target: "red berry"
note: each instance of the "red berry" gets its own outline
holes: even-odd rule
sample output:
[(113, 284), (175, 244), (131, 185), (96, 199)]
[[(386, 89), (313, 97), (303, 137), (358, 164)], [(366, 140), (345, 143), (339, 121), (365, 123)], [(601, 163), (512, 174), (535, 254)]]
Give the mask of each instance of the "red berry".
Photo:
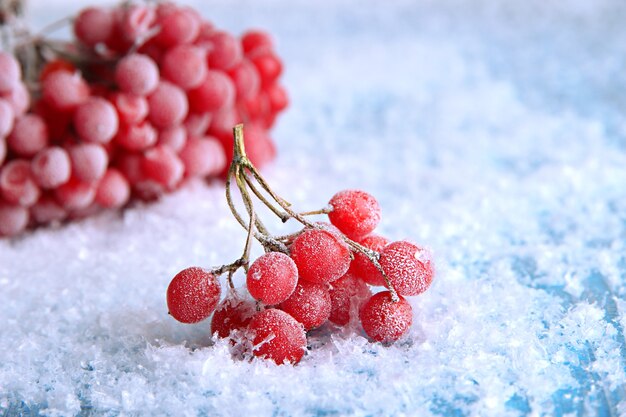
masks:
[(134, 4), (122, 6), (121, 10), (122, 12), (117, 23), (117, 28), (123, 39), (128, 42), (129, 46), (139, 40), (147, 34), (155, 20), (156, 16), (153, 8), (146, 5)]
[(149, 109), (148, 107), (148, 103), (145, 97), (127, 93), (117, 92), (111, 95), (112, 104), (114, 105), (117, 112), (120, 123), (127, 124), (137, 124), (143, 121), (148, 114)]
[(373, 231), (380, 221), (381, 215), (381, 209), (376, 199), (368, 193), (358, 190), (344, 190), (334, 195), (329, 202), (332, 210), (328, 215), (331, 223), (340, 229), (347, 236), (352, 239), (357, 239)]
[(197, 37), (200, 30), (200, 22), (201, 20), (195, 12), (187, 8), (180, 8), (176, 7), (166, 11), (162, 8), (159, 12), (159, 17), (157, 22), (160, 29), (159, 33), (155, 36), (155, 41), (164, 48), (169, 48), (177, 45), (191, 43)]
[(94, 184), (82, 182), (72, 177), (70, 180), (54, 190), (54, 194), (57, 201), (67, 210), (80, 210), (85, 209), (91, 205), (95, 198), (96, 188)]
[(173, 151), (178, 152), (184, 147), (187, 140), (187, 133), (182, 126), (176, 126), (171, 128), (163, 130), (159, 132), (158, 140), (158, 144), (170, 147)]
[(36, 114), (26, 114), (15, 119), (15, 123), (11, 133), (7, 138), (7, 144), (17, 155), (28, 157), (33, 156), (38, 152), (46, 147), (48, 143), (48, 129), (45, 120)]
[(20, 83), (21, 75), (21, 70), (18, 62), (12, 54), (5, 52), (0, 52), (0, 93), (5, 93), (10, 91)]
[(329, 292), (331, 303), (331, 310), (329, 320), (338, 325), (343, 326), (349, 323), (353, 317), (357, 316), (360, 309), (364, 302), (370, 298), (372, 294), (367, 284), (348, 272), (341, 278), (331, 283)]
[(157, 132), (149, 122), (143, 122), (137, 125), (128, 125), (120, 128), (115, 138), (115, 141), (124, 148), (131, 151), (139, 151), (144, 150), (156, 143), (158, 137)]
[(273, 48), (273, 44), (272, 40), (270, 36), (267, 32), (260, 30), (251, 30), (243, 34), (241, 41), (243, 50), (246, 55), (249, 55), (255, 52), (267, 50)]
[(253, 340), (253, 355), (259, 357), (272, 360), (278, 365), (286, 363), (296, 364), (300, 361), (306, 350), (306, 334), (303, 326), (286, 312), (276, 309), (267, 309), (254, 315), (249, 324), (248, 329)]
[(331, 282), (338, 279), (346, 273), (349, 267), (351, 261), (349, 248), (339, 237), (330, 231), (318, 229), (307, 229), (300, 234), (294, 241), (291, 247), (291, 257), (296, 264), (301, 278), (310, 282), (321, 284)]
[(27, 209), (23, 207), (5, 203), (0, 200), (0, 236), (12, 236), (16, 235), (24, 230), (28, 224), (29, 217), (29, 213)]
[(196, 323), (205, 319), (212, 314), (219, 301), (221, 289), (220, 284), (215, 275), (210, 272), (198, 267), (189, 267), (178, 273), (172, 280), (167, 289), (167, 303), (169, 311), (173, 318), (184, 323)]
[(69, 156), (66, 150), (59, 147), (53, 146), (40, 151), (33, 159), (31, 163), (31, 172), (38, 185), (44, 188), (54, 188), (68, 181), (71, 173), (71, 165)]
[(101, 206), (107, 208), (116, 208), (121, 207), (126, 204), (130, 196), (130, 186), (127, 179), (117, 170), (110, 167), (99, 182), (95, 198), (96, 202)]
[(225, 32), (218, 31), (212, 34), (209, 39), (211, 44), (208, 55), (208, 60), (209, 68), (223, 70), (228, 70), (235, 66), (241, 60), (243, 55), (241, 46), (237, 40), (231, 35)]
[(400, 295), (407, 296), (412, 296), (417, 295), (425, 291), (430, 285), (433, 279), (434, 271), (430, 252), (429, 251), (410, 242), (404, 241), (397, 241), (389, 244), (382, 249), (379, 262), (393, 287)]
[(318, 327), (325, 323), (329, 318), (331, 311), (331, 300), (328, 289), (325, 285), (310, 283), (306, 281), (300, 281), (292, 295), (285, 301), (280, 304), (279, 308), (288, 313), (299, 322), (303, 324), (304, 328), (308, 330)]
[(253, 316), (256, 312), (255, 307), (255, 303), (249, 299), (245, 299), (234, 296), (229, 296), (219, 303), (215, 311), (211, 320), (211, 332), (221, 338), (225, 338), (230, 336), (231, 332), (236, 331), (243, 331), (248, 325)]
[(44, 101), (53, 109), (63, 112), (70, 112), (77, 106), (85, 101), (89, 96), (89, 87), (85, 81), (78, 72), (69, 72), (64, 70), (60, 70), (50, 73), (42, 82), (42, 96)]
[[(368, 284), (375, 286), (385, 286), (386, 284), (383, 275), (367, 256), (360, 252), (354, 251), (354, 258), (351, 264), (351, 269), (356, 276)], [(389, 242), (387, 238), (377, 235), (371, 234), (357, 241), (359, 243), (367, 248), (380, 253), (381, 251)]]
[(114, 27), (114, 20), (113, 13), (108, 9), (101, 7), (88, 7), (80, 12), (75, 18), (73, 27), (76, 38), (85, 45), (92, 47), (99, 43), (105, 42), (109, 38)]
[(30, 207), (30, 214), (37, 223), (42, 224), (46, 224), (57, 221), (63, 220), (67, 215), (67, 211), (50, 196), (42, 196), (34, 205)]
[(161, 70), (163, 77), (185, 90), (197, 87), (201, 84), (206, 76), (208, 69), (206, 63), (206, 52), (198, 47), (190, 45), (180, 45), (166, 51), (161, 62)]
[(0, 96), (10, 104), (14, 112), (15, 116), (20, 116), (24, 114), (28, 109), (30, 105), (30, 94), (27, 88), (23, 82), (19, 82), (11, 91), (4, 93), (0, 93)]
[(6, 100), (0, 98), (0, 137), (4, 137), (8, 135), (11, 131), (14, 125), (15, 113), (10, 103)]
[(0, 190), (4, 198), (8, 203), (27, 207), (32, 205), (36, 202), (40, 195), (40, 190), (31, 172), (31, 165), (30, 161), (22, 159), (13, 159), (6, 163), (0, 171)]
[(189, 137), (183, 148), (179, 154), (181, 160), (185, 166), (185, 171), (188, 176), (202, 177), (215, 175), (222, 171), (226, 164), (226, 160), (223, 148), (214, 138), (209, 137), (201, 138)]
[(248, 290), (254, 298), (268, 305), (274, 305), (282, 302), (288, 299), (295, 290), (298, 279), (298, 271), (296, 265), (290, 257), (280, 252), (268, 252), (256, 259), (249, 268), (246, 282)]
[(407, 332), (412, 323), (412, 310), (411, 306), (404, 298), (400, 297), (398, 302), (394, 302), (389, 291), (378, 292), (365, 303), (360, 311), (359, 316), (364, 329), (367, 335), (375, 341), (386, 343), (392, 342), (398, 339)]
[(189, 106), (185, 92), (175, 85), (166, 81), (161, 81), (156, 88), (148, 98), (149, 110), (149, 119), (154, 126), (160, 129), (168, 128), (173, 126), (182, 122), (186, 116), (188, 111)]
[(172, 149), (163, 145), (158, 145), (146, 151), (142, 160), (142, 168), (143, 172), (147, 178), (153, 180), (169, 189), (173, 188), (182, 179), (184, 171), (184, 165)]
[(249, 60), (245, 59), (229, 71), (229, 74), (235, 86), (237, 100), (251, 99), (258, 94), (260, 86), (260, 77), (256, 68)]
[(131, 94), (138, 95), (146, 95), (152, 93), (157, 87), (159, 80), (159, 71), (157, 65), (151, 58), (146, 55), (140, 54), (130, 54), (121, 59), (116, 66), (115, 75), (115, 80), (121, 91)]
[(211, 123), (212, 117), (213, 115), (210, 113), (189, 113), (186, 118), (184, 122), (184, 128), (187, 134), (191, 136), (200, 137), (205, 136), (208, 128)]
[(80, 138), (88, 142), (103, 143), (107, 143), (114, 137), (118, 130), (119, 121), (115, 107), (107, 100), (98, 97), (91, 97), (75, 109), (73, 120), (73, 124), (76, 132)]
[(98, 180), (103, 176), (107, 168), (109, 159), (107, 152), (103, 146), (95, 143), (83, 143), (69, 147), (69, 156), (71, 161), (72, 175), (77, 179), (84, 182), (90, 182)]
[(224, 73), (220, 71), (209, 70), (203, 82), (197, 87), (188, 92), (189, 103), (191, 110), (198, 113), (209, 112), (213, 112), (225, 107), (232, 106), (236, 94), (234, 85), (230, 78)]
[(261, 84), (264, 86), (272, 84), (280, 75), (282, 72), (282, 63), (278, 57), (270, 50), (267, 50), (260, 54), (255, 54), (251, 59), (258, 71), (261, 79)]

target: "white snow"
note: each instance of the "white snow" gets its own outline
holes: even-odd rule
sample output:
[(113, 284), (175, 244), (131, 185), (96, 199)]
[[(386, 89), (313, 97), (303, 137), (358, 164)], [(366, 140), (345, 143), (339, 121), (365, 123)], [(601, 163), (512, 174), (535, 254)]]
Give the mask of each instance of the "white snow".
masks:
[[(211, 341), (207, 321), (193, 326), (177, 323), (166, 314), (165, 289), (176, 272), (190, 265), (209, 267), (233, 261), (241, 254), (246, 234), (230, 216), (221, 184), (193, 184), (155, 204), (135, 206), (122, 214), (108, 213), (56, 229), (42, 229), (16, 239), (0, 241), (0, 415), (125, 415), (252, 415), (257, 416), (346, 415), (442, 416), (623, 415), (626, 409), (626, 285), (626, 95), (624, 3), (617, 0), (542, 2), (402, 0), (391, 2), (345, 0), (316, 2), (196, 0), (195, 4), (220, 27), (239, 33), (246, 28), (263, 27), (274, 33), (286, 70), (284, 80), (292, 102), (273, 133), (281, 155), (264, 174), (280, 194), (302, 210), (324, 207), (335, 191), (360, 187), (377, 197), (384, 213), (378, 232), (395, 240), (406, 238), (433, 249), (437, 275), (429, 291), (411, 299), (415, 314), (411, 333), (390, 348), (370, 343), (354, 330), (334, 333), (323, 327), (310, 339), (313, 347), (297, 367), (232, 360), (227, 341)], [(83, 1), (30, 2), (33, 20), (39, 27), (87, 3)]]

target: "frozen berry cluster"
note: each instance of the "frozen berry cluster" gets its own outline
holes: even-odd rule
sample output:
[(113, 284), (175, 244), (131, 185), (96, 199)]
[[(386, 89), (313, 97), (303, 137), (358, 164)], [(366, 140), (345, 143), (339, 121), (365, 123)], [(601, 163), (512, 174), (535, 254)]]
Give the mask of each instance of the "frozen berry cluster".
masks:
[[(277, 116), (288, 104), (286, 92), (278, 82), (283, 68), (269, 35), (263, 31), (251, 30), (238, 37), (217, 28), (192, 8), (167, 2), (151, 3), (125, 3), (110, 7), (89, 6), (72, 19), (75, 41), (61, 43), (36, 36), (25, 44), (37, 54), (36, 59), (18, 61), (15, 56), (32, 56), (21, 51), (0, 53), (0, 236), (14, 236), (29, 227), (85, 216), (104, 208), (119, 208), (134, 200), (151, 200), (176, 189), (189, 178), (212, 178), (224, 175), (233, 150), (232, 127), (244, 121), (249, 126), (246, 145), (252, 161), (260, 167), (275, 157), (275, 147), (268, 133)], [(35, 67), (36, 80), (26, 79)]]
[[(412, 324), (412, 307), (404, 297), (417, 295), (427, 290), (433, 279), (434, 267), (429, 250), (408, 241), (391, 241), (373, 232), (381, 218), (381, 208), (373, 196), (361, 190), (345, 190), (334, 195), (325, 209), (302, 213), (293, 212), (291, 205), (273, 191), (246, 156), (243, 146), (242, 126), (235, 128), (235, 157), (229, 169), (229, 179), (235, 179), (248, 214), (248, 221), (237, 211), (227, 186), (227, 200), (237, 220), (249, 232), (242, 257), (234, 263), (211, 269), (196, 267), (184, 269), (173, 278), (167, 290), (167, 305), (171, 316), (182, 323), (196, 323), (211, 317), (211, 332), (221, 338), (230, 337), (239, 352), (272, 360), (278, 364), (299, 362), (307, 350), (307, 332), (330, 322), (335, 328), (359, 323), (367, 336), (375, 342), (392, 343), (406, 333)], [(294, 219), (305, 227), (288, 236), (272, 236), (256, 214), (253, 195), (284, 221)], [(239, 268), (245, 269), (247, 295), (234, 289), (231, 275)], [(250, 264), (249, 251), (251, 238), (258, 240), (266, 252)], [(227, 272), (230, 289), (223, 301), (219, 276)], [(327, 215), (330, 223), (308, 220), (311, 215)]]

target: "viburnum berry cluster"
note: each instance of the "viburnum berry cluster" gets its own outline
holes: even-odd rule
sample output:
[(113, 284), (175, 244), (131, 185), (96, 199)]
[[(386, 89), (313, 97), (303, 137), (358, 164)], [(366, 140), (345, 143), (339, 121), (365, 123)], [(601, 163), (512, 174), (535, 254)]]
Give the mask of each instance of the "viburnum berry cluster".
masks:
[(104, 208), (120, 208), (133, 199), (150, 200), (177, 188), (188, 178), (212, 178), (224, 175), (233, 150), (232, 126), (243, 121), (248, 125), (246, 144), (250, 160), (260, 167), (275, 157), (275, 147), (268, 133), (278, 115), (288, 104), (286, 92), (279, 82), (282, 65), (269, 35), (263, 31), (251, 30), (238, 37), (217, 28), (192, 8), (168, 2), (125, 2), (113, 7), (88, 7), (71, 19), (75, 41), (63, 42), (16, 31), (12, 39), (14, 54), (0, 51), (0, 237), (16, 235), (28, 227), (84, 216)]
[[(397, 340), (408, 331), (412, 323), (412, 307), (404, 297), (417, 295), (427, 290), (433, 279), (434, 267), (430, 251), (409, 241), (392, 241), (373, 233), (381, 218), (381, 209), (376, 199), (365, 191), (347, 190), (334, 194), (326, 208), (307, 212), (296, 212), (288, 202), (273, 191), (246, 154), (242, 124), (234, 127), (234, 155), (228, 171), (226, 197), (232, 213), (239, 224), (248, 231), (242, 256), (235, 262), (210, 269), (192, 267), (184, 269), (173, 278), (167, 290), (167, 306), (172, 317), (183, 323), (196, 323), (211, 317), (211, 331), (221, 338), (230, 338), (237, 351), (272, 360), (278, 364), (299, 362), (307, 350), (307, 332), (328, 322), (339, 327), (358, 322), (371, 340), (388, 344)], [(282, 223), (292, 219), (304, 226), (300, 231), (284, 236), (273, 236), (255, 211), (254, 202), (264, 204)], [(247, 296), (234, 288), (233, 275), (240, 268), (245, 269)], [(253, 238), (261, 244), (265, 252), (250, 264), (250, 250)], [(245, 211), (244, 215), (236, 208), (231, 192), (233, 181), (241, 195)], [(228, 290), (224, 299), (220, 301), (222, 293), (219, 277), (227, 273)], [(311, 221), (311, 216), (327, 214), (331, 223)], [(384, 287), (382, 291), (373, 293), (371, 287)]]

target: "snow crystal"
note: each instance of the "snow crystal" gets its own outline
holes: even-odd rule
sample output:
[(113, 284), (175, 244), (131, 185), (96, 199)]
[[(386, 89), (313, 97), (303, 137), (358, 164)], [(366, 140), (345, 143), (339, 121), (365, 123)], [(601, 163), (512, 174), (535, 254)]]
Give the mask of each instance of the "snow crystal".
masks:
[[(173, 275), (189, 265), (217, 266), (239, 258), (246, 234), (230, 216), (220, 184), (194, 183), (154, 204), (138, 205), (122, 213), (106, 213), (59, 228), (42, 229), (16, 239), (0, 241), (0, 415), (32, 415), (206, 415), (298, 416), (302, 415), (536, 416), (626, 415), (626, 252), (626, 93), (623, 46), (626, 42), (625, 3), (615, 0), (546, 2), (535, 0), (523, 2), (472, 0), (365, 2), (346, 0), (309, 2), (221, 0), (206, 3), (190, 0), (219, 27), (238, 33), (249, 27), (268, 28), (285, 63), (284, 81), (292, 103), (273, 131), (280, 157), (264, 173), (277, 192), (303, 211), (324, 207), (337, 190), (362, 189), (375, 196), (383, 211), (377, 232), (393, 240), (409, 239), (432, 248), (437, 275), (428, 291), (409, 300), (413, 308), (413, 324), (407, 335), (390, 347), (369, 343), (357, 325), (337, 332), (325, 326), (312, 332), (307, 353), (296, 367), (232, 358), (229, 340), (212, 340), (208, 321), (184, 326), (167, 315), (164, 292)], [(34, 21), (41, 27), (88, 1), (28, 2)], [(237, 273), (236, 286), (246, 279)]]

